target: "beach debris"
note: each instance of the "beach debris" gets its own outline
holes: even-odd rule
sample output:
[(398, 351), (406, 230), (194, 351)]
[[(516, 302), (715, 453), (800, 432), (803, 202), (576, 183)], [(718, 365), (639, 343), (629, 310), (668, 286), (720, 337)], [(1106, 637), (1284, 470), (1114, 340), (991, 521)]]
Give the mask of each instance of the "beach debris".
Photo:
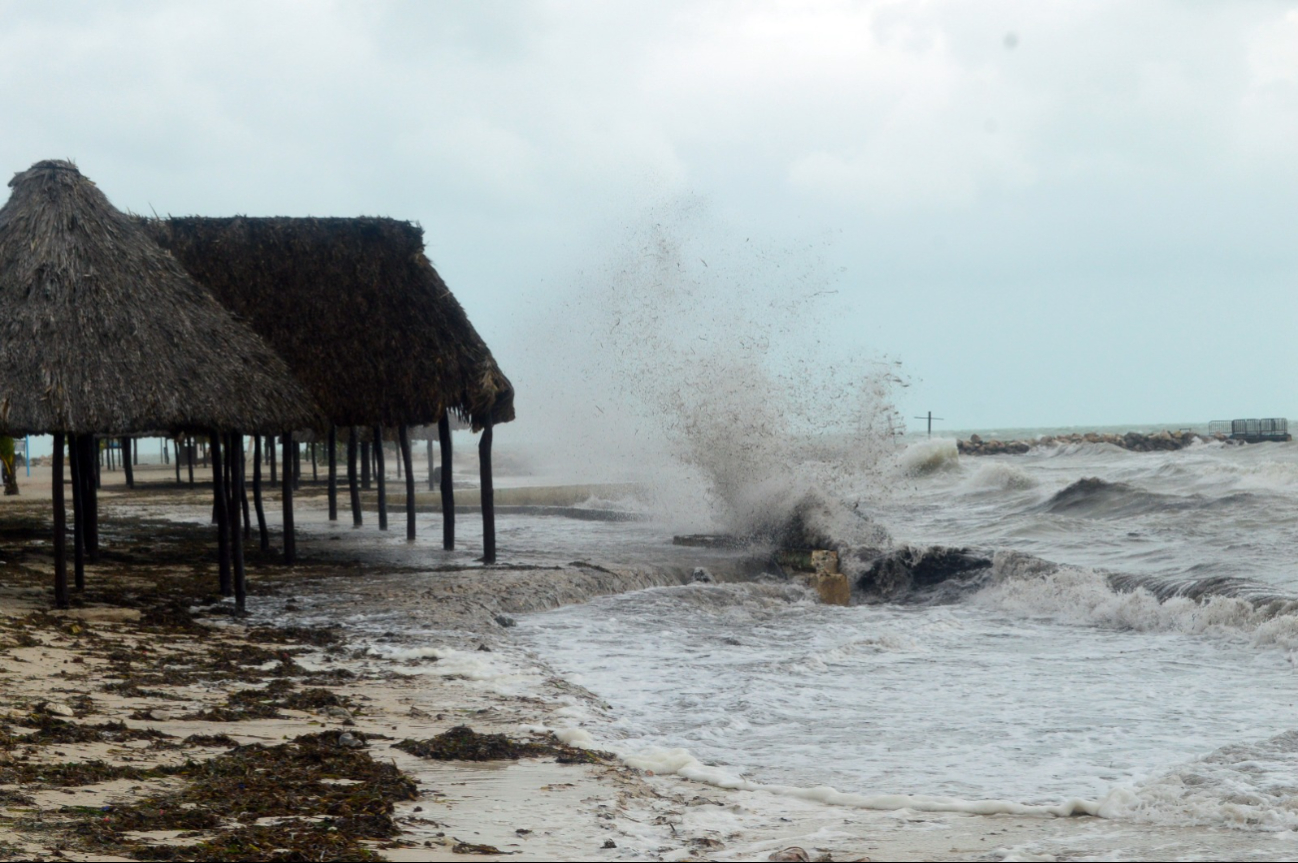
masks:
[(76, 716), (76, 713), (70, 705), (60, 702), (47, 701), (42, 703), (37, 707), (35, 712), (44, 713), (48, 715), (71, 718)]
[(708, 569), (703, 567), (696, 567), (692, 570), (691, 577), (691, 581), (695, 583), (700, 583), (711, 584), (716, 583), (716, 579)]
[(618, 847), (615, 841), (611, 839), (606, 839), (602, 846), (603, 849), (613, 849)]
[(471, 843), (461, 841), (457, 841), (451, 848), (452, 853), (470, 855), (503, 855), (516, 853), (518, 852), (504, 852), (492, 845)]
[(521, 758), (555, 756), (557, 763), (604, 763), (614, 757), (607, 753), (575, 748), (561, 743), (551, 734), (541, 741), (516, 741), (502, 734), (481, 734), (466, 726), (457, 726), (444, 733), (423, 741), (406, 739), (392, 746), (418, 757), (434, 760), (461, 760), (472, 761), (517, 760)]
[(365, 742), (349, 732), (344, 732), (339, 735), (337, 742), (339, 746), (355, 749), (365, 747)]

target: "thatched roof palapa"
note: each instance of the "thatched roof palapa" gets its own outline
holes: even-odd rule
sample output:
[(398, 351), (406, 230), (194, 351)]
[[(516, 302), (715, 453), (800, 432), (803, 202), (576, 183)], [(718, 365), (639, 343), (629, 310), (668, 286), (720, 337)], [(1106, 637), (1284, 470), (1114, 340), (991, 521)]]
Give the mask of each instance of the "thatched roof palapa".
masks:
[(461, 307), (424, 254), (421, 227), (387, 218), (183, 218), (147, 221), (149, 232), (227, 307), (251, 325), (286, 361), (334, 425), (367, 427), (435, 424), (448, 410), (467, 419), (477, 428), (513, 420), (513, 389)]
[(156, 430), (273, 432), (310, 425), (319, 420), (308, 395), (292, 378), (286, 365), (257, 335), (241, 324), (145, 233), (138, 221), (115, 209), (102, 192), (69, 161), (41, 161), (10, 180), (11, 194), (0, 215), (0, 432), (11, 435), (56, 431), (80, 434), (122, 435)]

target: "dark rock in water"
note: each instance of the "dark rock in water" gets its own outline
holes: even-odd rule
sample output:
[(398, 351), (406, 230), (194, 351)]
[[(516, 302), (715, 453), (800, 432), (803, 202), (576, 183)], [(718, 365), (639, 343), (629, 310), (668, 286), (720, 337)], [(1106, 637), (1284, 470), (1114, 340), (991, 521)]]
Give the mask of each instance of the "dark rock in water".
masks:
[(905, 546), (895, 550), (880, 553), (877, 549), (856, 549), (851, 553), (855, 563), (852, 570), (860, 573), (855, 578), (854, 589), (879, 601), (895, 600), (912, 591), (933, 587), (952, 581), (964, 582), (992, 566), (991, 558), (966, 548), (953, 548), (937, 546), (925, 548)]
[(716, 580), (709, 570), (703, 567), (695, 567), (691, 574), (691, 581), (697, 583), (704, 583), (711, 584), (716, 583)]
[(514, 618), (504, 614), (499, 614), (495, 616), (495, 620), (500, 626), (508, 628), (516, 625)]

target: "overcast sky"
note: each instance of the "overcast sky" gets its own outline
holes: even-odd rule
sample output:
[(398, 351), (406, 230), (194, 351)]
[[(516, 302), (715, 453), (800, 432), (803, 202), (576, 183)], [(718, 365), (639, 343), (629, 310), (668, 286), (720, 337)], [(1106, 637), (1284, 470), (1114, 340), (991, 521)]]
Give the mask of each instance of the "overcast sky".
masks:
[[(685, 196), (708, 210), (694, 245), (756, 237), (767, 247), (806, 248), (832, 291), (817, 331), (847, 353), (898, 358), (912, 380), (901, 407), (908, 416), (932, 409), (955, 428), (1194, 421), (1249, 415), (1298, 415), (1298, 14), (1295, 3), (1027, 2), (521, 3), (132, 2), (120, 4), (0, 2), (0, 171), (17, 171), (42, 158), (72, 157), (120, 208), (164, 214), (386, 215), (423, 224), (432, 258), (519, 389), (520, 419), (546, 396), (531, 387), (537, 312), (556, 305), (652, 208)], [(801, 290), (771, 268), (769, 290)], [(579, 326), (554, 338), (589, 338)]]

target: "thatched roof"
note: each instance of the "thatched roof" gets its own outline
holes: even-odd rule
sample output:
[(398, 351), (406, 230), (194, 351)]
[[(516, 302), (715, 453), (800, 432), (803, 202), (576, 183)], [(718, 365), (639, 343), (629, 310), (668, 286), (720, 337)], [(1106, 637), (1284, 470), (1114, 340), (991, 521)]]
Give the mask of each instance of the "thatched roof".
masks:
[(185, 218), (148, 221), (149, 230), (162, 246), (170, 250), (195, 279), (212, 290), (218, 300), (247, 322), (281, 354), (333, 424), (342, 426), (434, 424), (448, 410), (470, 419), (476, 430), (489, 418), (495, 424), (513, 420), (513, 389), (461, 307), (424, 254), (422, 228), (388, 218)]
[(284, 362), (253, 332), (241, 324), (144, 232), (137, 221), (114, 208), (103, 193), (69, 161), (41, 161), (10, 180), (11, 196), (0, 212), (0, 434), (52, 432), (122, 434), (162, 429), (177, 431), (276, 431), (311, 424), (317, 416), (305, 391), (293, 381)]

